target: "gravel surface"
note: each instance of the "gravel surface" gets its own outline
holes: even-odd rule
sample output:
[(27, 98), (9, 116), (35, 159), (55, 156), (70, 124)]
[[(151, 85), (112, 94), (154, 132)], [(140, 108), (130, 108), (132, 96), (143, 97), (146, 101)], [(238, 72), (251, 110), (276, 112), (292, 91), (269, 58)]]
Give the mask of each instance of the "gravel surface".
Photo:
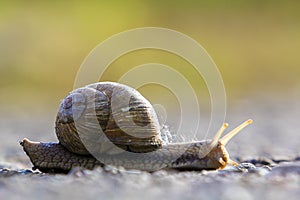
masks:
[(3, 167), (0, 171), (0, 194), (9, 199), (40, 199), (42, 195), (44, 199), (51, 199), (55, 198), (66, 199), (93, 199), (97, 197), (104, 199), (144, 199), (204, 199), (258, 199), (282, 199), (287, 196), (290, 199), (298, 199), (300, 192), (299, 188), (300, 182), (300, 162), (294, 161), (276, 164), (274, 167), (266, 166), (256, 167), (252, 164), (248, 163), (241, 164), (237, 167), (228, 167), (224, 170), (216, 171), (188, 172), (167, 171), (163, 170), (151, 173), (135, 170), (126, 170), (109, 166), (95, 169), (93, 171), (77, 169), (73, 169), (68, 175), (54, 174), (45, 174), (24, 169), (20, 170), (15, 170)]
[(238, 167), (228, 167), (221, 171), (181, 172), (170, 170), (162, 170), (152, 173), (135, 170), (126, 170), (122, 168), (116, 168), (109, 166), (92, 170), (73, 169), (69, 174), (46, 174), (31, 170), (32, 165), (17, 142), (25, 137), (39, 141), (56, 141), (53, 129), (56, 108), (46, 112), (42, 109), (27, 111), (26, 109), (0, 108), (1, 141), (0, 154), (0, 199), (68, 199), (149, 199), (259, 199), (299, 199), (300, 193), (300, 170), (299, 135), (300, 129), (298, 123), (300, 116), (300, 106), (296, 99), (272, 99), (256, 99), (232, 102), (228, 107), (227, 120), (233, 126), (250, 117), (254, 120), (253, 125), (245, 130), (230, 143), (227, 148), (231, 158), (241, 163)]

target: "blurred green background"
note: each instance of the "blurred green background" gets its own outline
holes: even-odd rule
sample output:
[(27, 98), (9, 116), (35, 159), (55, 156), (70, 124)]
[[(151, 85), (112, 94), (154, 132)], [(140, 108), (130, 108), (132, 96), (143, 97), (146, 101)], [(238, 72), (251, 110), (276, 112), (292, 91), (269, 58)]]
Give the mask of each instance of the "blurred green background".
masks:
[[(59, 102), (72, 88), (77, 71), (84, 59), (95, 46), (114, 34), (130, 29), (148, 26), (163, 27), (179, 31), (195, 39), (207, 50), (217, 65), (223, 78), (229, 100), (241, 98), (250, 98), (259, 94), (266, 94), (270, 93), (288, 97), (298, 92), (300, 68), (299, 52), (300, 48), (300, 1), (260, 1), (256, 0), (204, 1), (142, 1), (133, 0), (129, 1), (0, 1), (0, 99), (1, 107), (8, 105), (31, 107), (41, 103), (55, 109)], [(144, 57), (138, 52), (116, 61), (113, 65), (133, 67), (131, 65), (154, 62), (180, 66), (181, 62), (175, 57), (169, 59), (170, 55), (163, 55), (156, 51), (149, 50), (143, 53)], [(105, 80), (115, 80), (119, 77), (117, 70), (106, 73)], [(192, 81), (199, 77), (194, 77), (192, 71), (182, 68), (188, 79)]]

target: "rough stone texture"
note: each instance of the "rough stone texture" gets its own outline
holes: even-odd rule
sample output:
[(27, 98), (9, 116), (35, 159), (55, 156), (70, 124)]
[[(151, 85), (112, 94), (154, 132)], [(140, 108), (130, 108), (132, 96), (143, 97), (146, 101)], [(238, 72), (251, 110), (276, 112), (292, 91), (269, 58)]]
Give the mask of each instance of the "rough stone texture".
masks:
[(197, 199), (200, 197), (204, 199), (255, 199), (259, 198), (266, 199), (282, 199), (288, 196), (291, 199), (298, 199), (300, 193), (299, 189), (300, 181), (300, 162), (296, 162), (280, 163), (273, 168), (264, 166), (260, 167), (256, 167), (249, 163), (245, 163), (241, 164), (237, 167), (228, 167), (223, 170), (216, 171), (188, 172), (168, 171), (162, 170), (152, 173), (136, 170), (125, 170), (121, 167), (117, 168), (110, 166), (106, 166), (103, 168), (97, 168), (91, 171), (75, 168), (66, 175), (56, 174), (45, 174), (24, 169), (20, 170), (5, 168), (5, 166), (1, 166), (0, 171), (0, 194), (5, 196), (8, 199), (40, 199), (41, 194), (45, 200), (54, 198), (63, 199), (93, 199), (96, 197), (103, 199), (167, 199)]
[(229, 105), (226, 119), (230, 125), (228, 129), (251, 117), (255, 122), (231, 141), (226, 148), (234, 161), (249, 163), (236, 167), (229, 167), (219, 171), (183, 172), (162, 170), (152, 173), (136, 170), (126, 170), (109, 166), (92, 170), (83, 170), (76, 168), (66, 175), (60, 174), (45, 174), (31, 170), (32, 164), (19, 145), (18, 141), (26, 137), (36, 141), (57, 141), (54, 131), (54, 124), (56, 109), (47, 108), (47, 110), (41, 111), (35, 107), (36, 110), (16, 110), (9, 108), (0, 107), (0, 139), (1, 143), (0, 150), (0, 199), (10, 199), (19, 200), (30, 199), (37, 200), (42, 198), (46, 200), (59, 199), (144, 199), (243, 199), (247, 200), (262, 199), (279, 200), (283, 199), (298, 200), (300, 195), (299, 154), (300, 142), (299, 138), (300, 128), (299, 124), (300, 114), (300, 107), (299, 98), (291, 98), (281, 99), (277, 97), (263, 100), (261, 96), (259, 100), (253, 99), (235, 102), (231, 102), (234, 106)]

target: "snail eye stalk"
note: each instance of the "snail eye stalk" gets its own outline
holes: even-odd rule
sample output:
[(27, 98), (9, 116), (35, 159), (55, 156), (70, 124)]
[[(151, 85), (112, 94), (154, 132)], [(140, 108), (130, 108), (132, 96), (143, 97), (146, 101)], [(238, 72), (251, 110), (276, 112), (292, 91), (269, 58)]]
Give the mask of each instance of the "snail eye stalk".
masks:
[(247, 126), (251, 124), (252, 124), (253, 120), (252, 119), (248, 119), (248, 120), (244, 122), (233, 130), (231, 131), (220, 139), (220, 141), (224, 146), (236, 135), (243, 129)]
[(217, 145), (220, 138), (222, 134), (228, 126), (228, 124), (226, 123), (224, 123), (215, 135), (212, 140), (211, 145), (210, 143), (211, 148), (213, 148)]

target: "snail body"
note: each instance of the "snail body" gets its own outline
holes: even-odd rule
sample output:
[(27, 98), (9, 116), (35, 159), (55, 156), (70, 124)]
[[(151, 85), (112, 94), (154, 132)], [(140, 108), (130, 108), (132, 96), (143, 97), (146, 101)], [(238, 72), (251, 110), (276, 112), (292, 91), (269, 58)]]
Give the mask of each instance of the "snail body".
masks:
[(164, 168), (191, 169), (191, 170), (214, 169), (222, 169), (228, 164), (236, 165), (237, 163), (231, 160), (225, 146), (229, 140), (247, 125), (253, 122), (249, 119), (220, 139), (221, 135), (228, 125), (224, 123), (212, 140), (206, 140), (187, 143), (174, 143), (168, 144), (163, 141), (161, 136), (159, 123), (155, 112), (150, 103), (139, 93), (134, 89), (118, 83), (108, 82), (98, 82), (72, 91), (66, 98), (62, 100), (56, 119), (55, 128), (59, 143), (53, 143), (33, 142), (25, 139), (20, 143), (33, 164), (35, 169), (38, 169), (43, 172), (67, 172), (71, 169), (76, 166), (89, 169), (99, 166), (107, 165), (122, 166), (129, 169), (137, 169), (149, 171), (154, 171)]

